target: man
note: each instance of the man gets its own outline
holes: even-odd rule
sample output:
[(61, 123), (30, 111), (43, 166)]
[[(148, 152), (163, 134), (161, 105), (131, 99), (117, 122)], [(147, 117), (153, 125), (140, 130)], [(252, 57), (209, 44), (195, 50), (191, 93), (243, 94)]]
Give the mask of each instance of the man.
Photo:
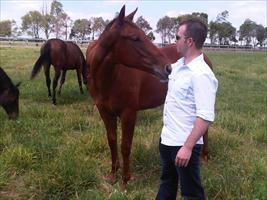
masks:
[(175, 200), (179, 181), (181, 194), (184, 199), (191, 200), (201, 200), (205, 199), (204, 190), (201, 184), (200, 173), (200, 164), (199, 157), (203, 140), (202, 136), (208, 128), (210, 122), (214, 121), (214, 106), (218, 82), (210, 68), (205, 62), (203, 58), (202, 47), (207, 35), (207, 26), (199, 20), (195, 19), (191, 19), (180, 23), (176, 37), (177, 50), (183, 57), (174, 64), (171, 74), (169, 76), (168, 90), (164, 107), (163, 124), (159, 149), (161, 158), (162, 168), (160, 187), (157, 195), (156, 200)]

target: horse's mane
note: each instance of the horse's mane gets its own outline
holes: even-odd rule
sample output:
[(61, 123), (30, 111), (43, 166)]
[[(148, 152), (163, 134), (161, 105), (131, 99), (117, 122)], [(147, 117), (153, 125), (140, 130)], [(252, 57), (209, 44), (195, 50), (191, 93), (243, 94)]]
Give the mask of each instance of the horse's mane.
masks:
[(103, 38), (103, 33), (104, 33), (109, 30), (117, 18), (115, 18), (110, 22), (109, 22), (100, 36), (98, 40), (101, 40), (102, 36)]
[[(111, 21), (109, 23), (105, 28), (103, 32), (103, 33), (109, 30), (114, 23), (118, 18), (119, 17), (116, 17)], [(136, 23), (135, 25), (132, 21), (126, 20), (123, 21), (132, 26), (136, 26)], [(103, 38), (101, 36), (104, 34), (101, 34), (99, 38), (99, 39)], [(126, 17), (125, 19), (127, 19)]]

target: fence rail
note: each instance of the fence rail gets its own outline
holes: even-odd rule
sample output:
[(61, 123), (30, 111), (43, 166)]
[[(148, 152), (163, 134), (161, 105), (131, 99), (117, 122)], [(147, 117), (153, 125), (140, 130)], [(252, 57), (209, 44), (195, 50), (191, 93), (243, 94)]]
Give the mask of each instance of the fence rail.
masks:
[[(0, 46), (5, 46), (10, 47), (17, 46), (21, 46), (25, 47), (29, 46), (30, 47), (34, 46), (38, 47), (42, 45), (46, 40), (47, 39), (31, 38), (22, 38), (4, 37), (0, 37)], [(267, 46), (259, 47), (257, 46), (255, 47), (251, 45), (247, 46), (241, 45), (220, 45), (204, 44), (204, 49), (210, 51), (208, 50), (215, 51), (267, 51)], [(81, 47), (87, 47), (89, 44), (93, 42), (93, 40), (68, 40), (66, 41), (71, 41), (76, 43), (77, 44)], [(169, 44), (155, 43), (158, 47), (164, 46)]]

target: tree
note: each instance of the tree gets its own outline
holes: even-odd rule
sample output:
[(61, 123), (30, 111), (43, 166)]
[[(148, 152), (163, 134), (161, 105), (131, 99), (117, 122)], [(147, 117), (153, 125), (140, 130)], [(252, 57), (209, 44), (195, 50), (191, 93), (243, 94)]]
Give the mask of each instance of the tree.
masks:
[(182, 21), (190, 19), (195, 18), (199, 19), (207, 25), (208, 25), (208, 14), (204, 13), (194, 12), (191, 14), (187, 14), (181, 15), (175, 18), (174, 18), (176, 22), (176, 24), (180, 24)]
[(47, 5), (43, 5), (41, 13), (43, 18), (42, 22), (41, 27), (43, 30), (45, 34), (47, 40), (49, 37), (49, 36), (53, 29), (53, 27), (52, 23), (53, 17), (47, 9)]
[(10, 20), (3, 20), (5, 21), (0, 21), (0, 36), (11, 36), (12, 31), (11, 26), (12, 28), (12, 21)]
[(69, 29), (67, 28), (71, 27), (73, 22), (70, 18), (66, 13), (63, 13), (62, 16), (62, 28), (63, 26), (62, 34), (65, 35), (65, 40), (69, 39), (68, 38)]
[(227, 18), (229, 17), (229, 12), (226, 10), (222, 12), (217, 15), (216, 20), (217, 23), (227, 22)]
[(218, 23), (211, 21), (210, 20), (209, 27), (209, 39), (210, 37), (211, 44), (215, 44), (217, 37), (217, 32), (219, 28), (219, 27)]
[(235, 37), (236, 33), (236, 28), (233, 27), (230, 22), (221, 22), (223, 23), (219, 23), (218, 29), (217, 31), (219, 42), (219, 44), (225, 44), (229, 45), (229, 42), (232, 41), (236, 41)]
[(146, 35), (151, 39), (149, 40), (154, 41), (155, 39), (155, 37), (152, 31), (151, 31)]
[(89, 20), (85, 19), (77, 19), (79, 20), (75, 20), (74, 24), (71, 31), (70, 38), (74, 37), (79, 39), (84, 40), (87, 34), (88, 36), (91, 32), (91, 22)]
[(53, 2), (51, 4), (50, 17), (51, 15), (51, 23), (53, 28), (52, 29), (56, 36), (56, 38), (59, 38), (62, 32), (65, 33), (66, 23), (66, 21), (64, 21), (68, 19), (68, 17), (66, 13), (65, 13), (63, 9), (63, 5), (58, 1), (57, 0), (53, 0)]
[(175, 36), (178, 28), (179, 24), (183, 21), (196, 18), (201, 20), (201, 21), (207, 25), (208, 23), (208, 14), (204, 13), (194, 12), (191, 14), (187, 14), (181, 15), (177, 17), (172, 18), (174, 22), (174, 25), (172, 31), (172, 35)]
[(233, 25), (229, 22), (228, 22), (226, 18), (229, 16), (229, 12), (226, 10), (221, 13), (218, 14), (215, 21), (211, 21), (209, 24), (209, 36), (212, 44), (214, 44), (217, 40), (219, 44), (227, 44), (227, 45), (231, 42), (229, 41), (237, 42), (236, 37), (236, 28), (232, 26)]
[(15, 20), (12, 20), (11, 23), (11, 36), (14, 37), (20, 36), (22, 33), (20, 29), (17, 25)]
[(258, 43), (261, 47), (263, 45), (263, 41), (267, 38), (267, 35), (265, 33), (265, 28), (261, 25), (257, 25), (256, 28), (256, 38), (258, 42)]
[(96, 34), (96, 36), (100, 35), (106, 26), (106, 24), (102, 17), (93, 17), (94, 18), (91, 18), (92, 27), (91, 25), (92, 36), (92, 40), (94, 40), (95, 36)]
[(41, 13), (37, 11), (30, 11), (20, 19), (22, 19), (22, 26), (21, 28), (23, 32), (26, 32), (27, 30), (27, 34), (34, 36), (34, 38), (39, 38), (39, 32), (41, 28), (43, 18), (42, 17)]
[(250, 44), (252, 41), (253, 37), (256, 37), (256, 28), (257, 24), (253, 21), (249, 20), (251, 19), (246, 19), (242, 25), (240, 26), (239, 31), (239, 35), (240, 33), (239, 39), (240, 41), (245, 40), (246, 44), (246, 45), (250, 45)]
[(189, 14), (181, 15), (177, 17), (172, 17), (171, 19), (172, 23), (172, 27), (169, 34), (170, 38), (175, 38), (176, 33), (179, 25), (182, 21), (195, 18), (199, 19), (204, 23), (207, 25), (208, 21), (208, 14), (204, 13), (194, 12), (191, 14)]
[(172, 31), (174, 26), (174, 24), (175, 24), (173, 19), (167, 16), (166, 16), (162, 18), (157, 22), (157, 28), (156, 32), (160, 34), (161, 35), (162, 43), (166, 43), (168, 38), (168, 42), (171, 43), (170, 39), (176, 37), (174, 36)]
[(152, 30), (152, 29), (149, 23), (141, 16), (136, 20), (136, 25), (143, 30), (146, 34), (151, 30)]

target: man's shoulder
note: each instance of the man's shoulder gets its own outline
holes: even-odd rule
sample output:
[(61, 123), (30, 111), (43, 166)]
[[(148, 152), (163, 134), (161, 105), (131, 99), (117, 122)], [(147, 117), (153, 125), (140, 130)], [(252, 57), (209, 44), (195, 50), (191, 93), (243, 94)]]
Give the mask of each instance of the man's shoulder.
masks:
[(204, 59), (200, 59), (197, 64), (197, 67), (191, 68), (193, 69), (193, 73), (197, 75), (210, 74), (214, 75), (213, 74), (213, 73), (211, 69), (207, 63), (206, 63)]

